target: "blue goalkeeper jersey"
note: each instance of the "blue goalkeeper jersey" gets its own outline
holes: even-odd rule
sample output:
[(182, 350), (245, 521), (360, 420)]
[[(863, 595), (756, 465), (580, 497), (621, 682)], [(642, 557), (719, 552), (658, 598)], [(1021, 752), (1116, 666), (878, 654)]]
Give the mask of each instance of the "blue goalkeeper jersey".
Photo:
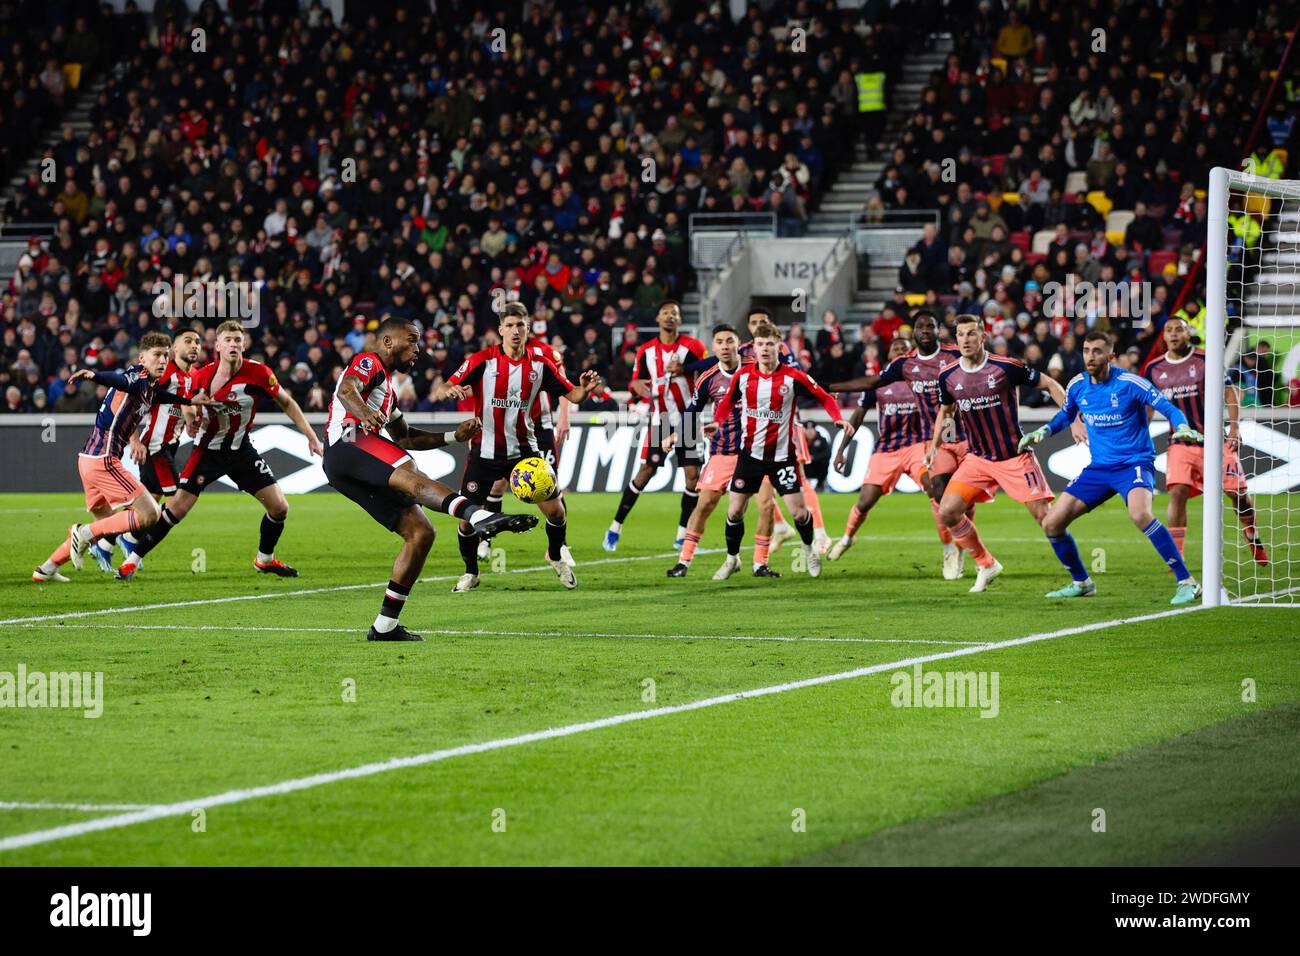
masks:
[(1186, 417), (1143, 377), (1111, 365), (1105, 381), (1097, 383), (1085, 372), (1072, 379), (1066, 387), (1066, 403), (1049, 424), (1053, 434), (1069, 426), (1076, 416), (1081, 416), (1086, 426), (1092, 465), (1106, 468), (1153, 462), (1156, 451), (1149, 433), (1147, 407), (1153, 407), (1168, 419), (1175, 429), (1188, 423)]

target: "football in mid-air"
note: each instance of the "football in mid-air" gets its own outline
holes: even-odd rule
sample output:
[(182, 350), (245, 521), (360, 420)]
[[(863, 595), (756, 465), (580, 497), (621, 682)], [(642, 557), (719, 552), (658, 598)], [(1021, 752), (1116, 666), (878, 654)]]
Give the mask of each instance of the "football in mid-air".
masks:
[(556, 491), (557, 479), (552, 467), (542, 457), (531, 457), (522, 460), (513, 468), (510, 478), (511, 491), (522, 502), (533, 503), (550, 499)]

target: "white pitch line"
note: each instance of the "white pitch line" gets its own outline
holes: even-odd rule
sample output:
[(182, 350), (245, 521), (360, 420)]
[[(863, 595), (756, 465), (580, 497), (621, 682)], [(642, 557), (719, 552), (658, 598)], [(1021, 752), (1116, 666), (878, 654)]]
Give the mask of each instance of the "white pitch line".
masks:
[(984, 646), (961, 648), (702, 699), (684, 704), (634, 711), (554, 728), (351, 767), (256, 787), (231, 790), (216, 794), (72, 824), (0, 838), (0, 852), (17, 849), (189, 814), (198, 807), (204, 810), (309, 789), (346, 780), (363, 778), (400, 769), (422, 766), (456, 758), (576, 735), (581, 733), (661, 717), (863, 677), (896, 669), (1102, 630), (1121, 625), (1161, 619), (1200, 610), (1199, 605), (1083, 625), (991, 643)]
[(156, 804), (97, 804), (75, 803), (7, 801), (0, 801), (0, 810), (65, 810), (87, 812), (104, 812), (144, 810), (154, 808)]
[[(351, 590), (384, 588), (387, 582), (345, 585), (241, 595), (110, 608), (56, 614), (0, 619), (0, 625), (31, 623), (88, 617), (101, 615), (183, 607), (188, 607), (347, 591)], [(621, 558), (609, 558), (577, 563), (579, 567), (668, 559), (679, 556), (677, 552)], [(516, 569), (508, 569), (507, 573), (518, 574), (554, 571), (548, 564)], [(417, 583), (425, 583), (458, 580), (460, 574), (422, 577)], [(723, 549), (699, 549), (696, 554), (720, 553)]]
[[(624, 639), (707, 640), (742, 641), (851, 643), (866, 644), (914, 644), (970, 646), (987, 646), (989, 641), (961, 641), (918, 639), (887, 639), (855, 637), (726, 635), (631, 633), (608, 633), (584, 631), (529, 631), (482, 629), (434, 629), (412, 625), (418, 633), (445, 636), (501, 636)], [(220, 625), (165, 625), (74, 623), (65, 627), (71, 629), (87, 629), (183, 631), (321, 633), (359, 634), (356, 628)], [(23, 624), (24, 629), (38, 628), (39, 624)]]

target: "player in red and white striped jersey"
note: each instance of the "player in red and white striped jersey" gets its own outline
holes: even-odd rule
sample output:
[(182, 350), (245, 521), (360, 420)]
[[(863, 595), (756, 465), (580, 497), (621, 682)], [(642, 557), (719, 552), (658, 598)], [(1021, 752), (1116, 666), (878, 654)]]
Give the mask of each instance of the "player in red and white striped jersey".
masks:
[[(539, 453), (558, 475), (559, 471), (559, 454), (563, 443), (568, 434), (571, 403), (562, 398), (553, 404), (550, 395), (544, 392), (539, 398), (536, 425)], [(533, 336), (526, 343), (530, 354), (540, 358), (549, 358), (559, 369), (564, 370), (562, 353), (539, 337)], [(504, 479), (496, 481), (490, 490), (484, 507), (490, 511), (501, 512), (504, 494), (508, 491), (508, 482)], [(478, 547), (478, 556), (480, 561), (486, 560), (490, 555), (489, 541), (485, 538), (480, 540)], [(562, 558), (571, 568), (576, 565), (567, 544), (562, 549)], [(559, 494), (564, 495), (561, 487)]]
[[(658, 336), (638, 349), (630, 388), (634, 394), (647, 398), (651, 405), (651, 417), (642, 440), (641, 465), (624, 491), (614, 519), (604, 536), (602, 546), (607, 551), (616, 551), (623, 524), (650, 478), (667, 461), (669, 453), (663, 451), (662, 444), (670, 434), (686, 435), (681, 425), (686, 407), (690, 404), (695, 382), (695, 371), (681, 369), (706, 357), (706, 348), (700, 340), (679, 334), (681, 312), (677, 302), (669, 300), (661, 304), (657, 314)], [(688, 522), (698, 500), (697, 484), (702, 454), (701, 443), (697, 440), (676, 446), (676, 458), (685, 475), (685, 489), (682, 496), (675, 546), (680, 549), (684, 541)]]
[(438, 433), (409, 427), (398, 406), (391, 373), (410, 371), (419, 352), (420, 334), (416, 323), (400, 318), (388, 318), (377, 328), (375, 350), (357, 354), (339, 379), (329, 410), (323, 466), (330, 484), (365, 510), (378, 522), (404, 539), (379, 613), (367, 636), (372, 641), (422, 641), (397, 621), (423, 566), (434, 539), (434, 530), (421, 506), (466, 520), (478, 534), (489, 538), (500, 531), (527, 531), (537, 524), (535, 516), (494, 514), (420, 471), (408, 451), (430, 449), (470, 440), (480, 432), (477, 417), (463, 422), (454, 432)]
[(214, 403), (206, 409), (197, 428), (196, 442), (180, 478), (177, 491), (162, 510), (162, 519), (132, 540), (130, 534), (123, 537), (133, 554), (119, 569), (119, 577), (129, 578), (139, 565), (136, 559), (148, 553), (190, 512), (204, 488), (228, 475), (240, 490), (255, 496), (265, 509), (254, 566), (258, 572), (296, 578), (297, 570), (275, 559), (274, 550), (284, 528), (289, 505), (271, 469), (254, 448), (249, 438), (258, 396), (272, 397), (307, 439), (307, 448), (310, 455), (322, 455), (323, 446), (298, 405), (289, 393), (281, 388), (272, 370), (262, 363), (242, 357), (247, 342), (243, 326), (233, 319), (218, 326), (216, 340), (217, 360), (193, 372), (190, 382), (195, 391), (207, 391)]
[[(141, 438), (148, 456), (141, 464), (141, 481), (159, 501), (177, 490), (177, 480), (174, 460), (179, 444), (181, 429), (188, 418), (175, 409), (180, 407), (154, 405), (150, 409), (141, 431)], [(160, 380), (161, 387), (188, 397), (193, 394), (192, 375), (196, 363), (201, 353), (202, 342), (199, 332), (193, 329), (185, 329), (178, 333), (173, 341), (170, 359)]]
[[(540, 457), (539, 438), (540, 401), (544, 392), (555, 402), (564, 397), (576, 405), (604, 384), (594, 371), (585, 371), (576, 387), (547, 355), (530, 350), (527, 344), (529, 320), (527, 308), (518, 302), (507, 302), (501, 310), (499, 332), (503, 343), (468, 357), (450, 378), (434, 390), (435, 401), (449, 397), (464, 398), (472, 388), (477, 416), (483, 429), (472, 439), (460, 494), (481, 505), (497, 481), (508, 478), (516, 464), (524, 458)], [(578, 586), (573, 569), (561, 559), (567, 531), (566, 509), (558, 494), (546, 501), (536, 503), (546, 518), (548, 541), (547, 560), (567, 589)], [(466, 570), (452, 590), (458, 594), (479, 586), (477, 543), (480, 535), (467, 521), (461, 521), (460, 548)]]
[(785, 501), (801, 539), (806, 568), (812, 577), (820, 576), (820, 556), (813, 547), (814, 533), (812, 518), (803, 498), (797, 467), (795, 399), (802, 394), (818, 401), (844, 433), (843, 441), (851, 439), (854, 427), (843, 419), (835, 400), (801, 369), (780, 364), (778, 352), (780, 333), (772, 323), (760, 323), (754, 334), (756, 363), (740, 366), (725, 397), (715, 406), (715, 422), (704, 428), (708, 435), (738, 407), (741, 414), (740, 456), (731, 484), (726, 530), (728, 558), (714, 579), (724, 579), (740, 568), (739, 552), (744, 532), (744, 516), (750, 497), (757, 493), (766, 477)]

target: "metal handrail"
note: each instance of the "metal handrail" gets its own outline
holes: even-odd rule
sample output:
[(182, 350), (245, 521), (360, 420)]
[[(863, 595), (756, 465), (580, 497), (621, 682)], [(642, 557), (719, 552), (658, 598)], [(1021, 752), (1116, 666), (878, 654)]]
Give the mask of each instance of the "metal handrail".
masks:
[(699, 231), (767, 231), (774, 235), (777, 230), (777, 213), (693, 213), (688, 216), (688, 233)]
[(810, 305), (817, 300), (817, 295), (819, 287), (827, 278), (833, 265), (837, 264), (842, 255), (851, 249), (851, 232), (846, 232), (839, 235), (826, 256), (818, 266), (808, 291), (808, 304)]
[[(939, 211), (932, 209), (902, 209), (898, 210), (882, 210), (868, 214), (864, 211), (848, 214), (848, 229), (853, 231), (866, 226), (882, 227), (923, 225), (930, 221), (938, 226), (940, 220)], [(864, 221), (868, 215), (882, 217), (876, 221)]]
[(742, 231), (736, 233), (725, 249), (720, 264), (708, 270), (697, 270), (697, 275), (701, 278), (700, 291), (700, 326), (706, 328), (712, 325), (711, 317), (712, 305), (709, 291), (712, 285), (717, 282), (721, 274), (732, 265), (741, 248), (748, 242), (747, 233)]

